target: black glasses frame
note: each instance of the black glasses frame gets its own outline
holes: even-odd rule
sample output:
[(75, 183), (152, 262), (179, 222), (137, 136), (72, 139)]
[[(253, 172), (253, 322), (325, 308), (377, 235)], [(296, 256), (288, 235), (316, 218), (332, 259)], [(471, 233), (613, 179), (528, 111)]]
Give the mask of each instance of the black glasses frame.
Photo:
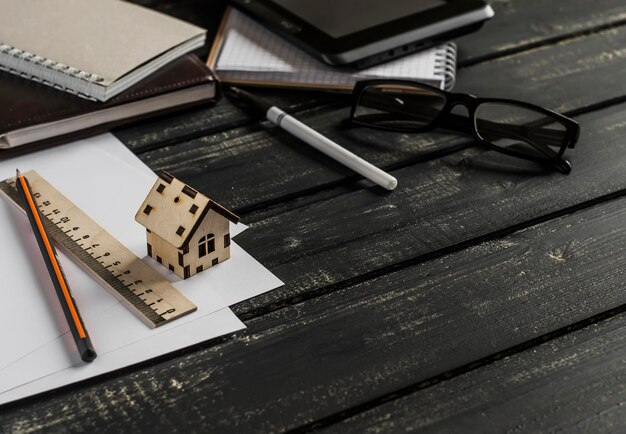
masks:
[[(493, 150), (516, 157), (549, 165), (563, 173), (568, 174), (571, 170), (571, 164), (563, 156), (567, 148), (574, 148), (580, 134), (580, 126), (576, 121), (552, 110), (518, 100), (494, 98), (480, 98), (470, 94), (449, 92), (418, 82), (406, 80), (394, 80), (376, 79), (359, 81), (355, 84), (352, 95), (352, 105), (350, 115), (350, 121), (355, 124), (383, 130), (402, 132), (425, 132), (440, 127), (472, 135), (475, 141)], [(379, 125), (359, 120), (355, 114), (360, 102), (364, 90), (369, 86), (386, 84), (410, 86), (416, 88), (421, 88), (437, 94), (443, 97), (445, 102), (439, 112), (429, 123), (419, 127), (400, 127)], [(554, 137), (554, 132), (546, 129), (540, 132), (543, 143), (528, 143), (542, 152), (546, 157), (532, 155), (496, 145), (483, 138), (477, 128), (477, 108), (484, 103), (504, 103), (535, 111), (544, 114), (549, 120), (543, 124), (557, 122), (565, 127), (565, 137)], [(524, 125), (503, 125), (481, 119), (481, 129), (490, 129), (495, 132), (506, 128), (507, 134), (515, 134), (527, 141), (529, 137), (528, 130)], [(469, 117), (458, 115), (451, 112), (453, 108), (460, 105), (468, 109)], [(548, 147), (544, 143), (559, 148), (558, 153)], [(550, 144), (551, 137), (554, 143)]]

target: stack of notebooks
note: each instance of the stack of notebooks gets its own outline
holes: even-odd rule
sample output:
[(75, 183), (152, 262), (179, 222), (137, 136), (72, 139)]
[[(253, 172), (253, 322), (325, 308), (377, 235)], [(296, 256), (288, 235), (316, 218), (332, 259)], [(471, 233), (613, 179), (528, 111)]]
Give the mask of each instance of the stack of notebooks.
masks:
[[(0, 114), (0, 149), (65, 141), (142, 117), (215, 99), (216, 95), (216, 81), (209, 69), (196, 57), (188, 53), (205, 44), (206, 30), (168, 16), (119, 0), (52, 0), (40, 1), (2, 0), (2, 13), (0, 17), (0, 103), (3, 108)], [(0, 156), (7, 155), (3, 150)]]
[(131, 121), (200, 103), (215, 100), (218, 96), (218, 81), (212, 70), (226, 83), (305, 88), (350, 90), (357, 79), (390, 78), (417, 80), (444, 89), (450, 89), (455, 84), (456, 46), (451, 43), (362, 70), (353, 70), (325, 65), (236, 10), (227, 8), (206, 65), (190, 52), (205, 44), (206, 30), (122, 0), (48, 0), (42, 1), (2, 0), (0, 25), (0, 159), (43, 145), (61, 143), (91, 135)]
[(206, 101), (214, 99), (216, 90), (216, 82), (210, 71), (195, 55), (188, 54), (167, 65), (129, 89), (106, 102), (96, 102), (87, 100), (5, 72), (0, 72), (0, 104), (3, 108), (0, 115), (0, 156), (9, 155), (8, 149), (29, 145), (28, 147), (55, 144), (69, 141), (106, 131), (112, 127), (136, 120), (146, 116), (152, 116)]
[(223, 83), (231, 84), (319, 89), (351, 90), (356, 80), (385, 78), (417, 80), (436, 87), (449, 90), (454, 86), (456, 71), (456, 45), (451, 43), (410, 55), (376, 66), (360, 70), (335, 67), (324, 64), (265, 28), (257, 22), (235, 9), (228, 9), (225, 15), (211, 50), (207, 65), (213, 69)]

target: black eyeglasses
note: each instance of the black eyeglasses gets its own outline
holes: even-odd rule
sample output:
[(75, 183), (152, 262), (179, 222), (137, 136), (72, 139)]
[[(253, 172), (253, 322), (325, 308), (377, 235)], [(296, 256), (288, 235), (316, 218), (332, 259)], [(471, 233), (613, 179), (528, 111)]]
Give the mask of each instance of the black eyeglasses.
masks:
[[(580, 128), (577, 122), (556, 112), (524, 102), (505, 99), (481, 98), (468, 94), (451, 93), (416, 82), (397, 80), (369, 80), (356, 83), (353, 93), (353, 103), (350, 118), (355, 124), (386, 130), (402, 132), (423, 132), (439, 127), (473, 135), (477, 142), (502, 153), (546, 164), (566, 174), (571, 172), (571, 164), (563, 156), (566, 149), (574, 147), (579, 137)], [(452, 109), (458, 105), (466, 106), (470, 117), (452, 113)]]

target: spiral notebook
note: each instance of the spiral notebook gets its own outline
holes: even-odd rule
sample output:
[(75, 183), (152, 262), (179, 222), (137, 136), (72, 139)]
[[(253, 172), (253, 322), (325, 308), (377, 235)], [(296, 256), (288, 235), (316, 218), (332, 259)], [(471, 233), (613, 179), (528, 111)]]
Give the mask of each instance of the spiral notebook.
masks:
[(206, 37), (205, 30), (174, 18), (124, 1), (111, 0), (0, 0), (0, 69), (5, 71), (85, 98), (105, 101), (120, 93), (175, 59), (203, 45)]
[(207, 63), (216, 73), (223, 83), (284, 87), (349, 90), (357, 80), (365, 79), (384, 78), (417, 80), (448, 91), (454, 86), (456, 71), (456, 46), (453, 42), (421, 52), (412, 54), (386, 63), (360, 70), (333, 67), (322, 63), (297, 47), (273, 33), (252, 19), (235, 9), (227, 9), (212, 48)]

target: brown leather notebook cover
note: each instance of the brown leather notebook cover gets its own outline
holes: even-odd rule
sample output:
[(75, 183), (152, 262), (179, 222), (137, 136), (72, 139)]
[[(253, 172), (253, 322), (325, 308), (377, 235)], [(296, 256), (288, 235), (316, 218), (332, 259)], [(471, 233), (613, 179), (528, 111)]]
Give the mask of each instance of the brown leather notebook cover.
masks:
[[(0, 71), (0, 154), (0, 159), (44, 145), (58, 144), (85, 137), (106, 131), (113, 127), (150, 116), (160, 114), (207, 101), (214, 101), (218, 96), (218, 83), (210, 69), (193, 54), (188, 54), (172, 62), (121, 94), (106, 102), (96, 102), (87, 100), (11, 74)], [(52, 128), (53, 125), (65, 124), (65, 130), (86, 117), (90, 118), (93, 125), (58, 134), (59, 128)], [(30, 132), (29, 127), (42, 126), (36, 134), (29, 134), (37, 140), (29, 140), (24, 144), (18, 143), (25, 140), (23, 136), (11, 143), (11, 136), (17, 137), (25, 131)], [(129, 111), (133, 112), (130, 117), (118, 118)], [(98, 118), (101, 114), (102, 122)]]

